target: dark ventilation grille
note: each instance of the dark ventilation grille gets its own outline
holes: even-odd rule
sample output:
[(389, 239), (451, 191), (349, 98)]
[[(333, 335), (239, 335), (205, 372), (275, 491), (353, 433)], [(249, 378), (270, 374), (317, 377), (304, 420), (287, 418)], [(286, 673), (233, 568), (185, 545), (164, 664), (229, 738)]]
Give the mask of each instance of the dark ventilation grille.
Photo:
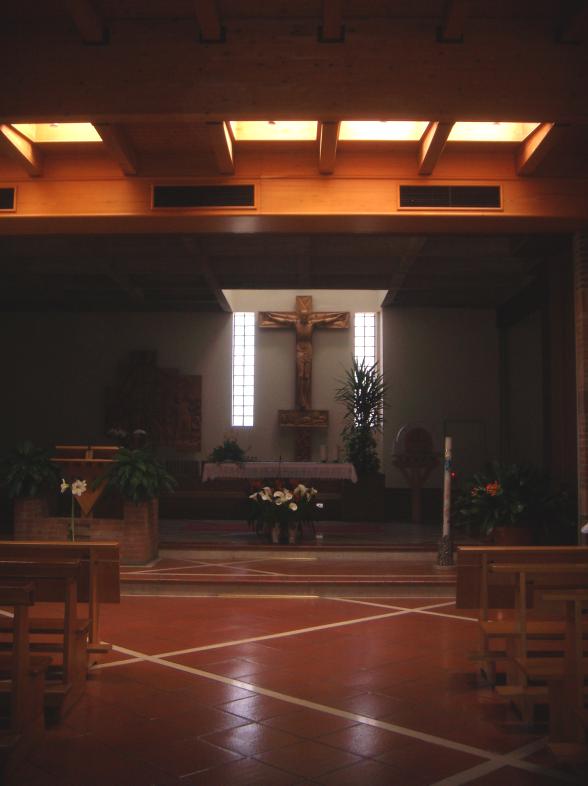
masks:
[(153, 208), (250, 208), (255, 206), (254, 201), (254, 185), (188, 185), (170, 186), (156, 185), (153, 189)]
[(500, 186), (422, 186), (400, 185), (400, 207), (445, 208), (501, 208)]
[(0, 211), (10, 211), (14, 210), (15, 204), (15, 188), (0, 188)]

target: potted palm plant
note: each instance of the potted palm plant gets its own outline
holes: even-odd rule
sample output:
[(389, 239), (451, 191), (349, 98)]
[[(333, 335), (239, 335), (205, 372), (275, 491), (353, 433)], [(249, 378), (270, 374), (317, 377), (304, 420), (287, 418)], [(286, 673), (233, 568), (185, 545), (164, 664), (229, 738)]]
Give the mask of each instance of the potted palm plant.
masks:
[[(347, 483), (343, 495), (344, 516), (349, 520), (382, 520), (386, 516), (385, 501), (384, 476), (379, 472), (380, 464), (377, 448), (376, 436), (382, 429), (384, 421), (383, 415), (387, 386), (377, 364), (369, 365), (354, 358), (351, 365), (335, 394), (336, 399), (344, 404), (345, 410), (342, 435), (347, 460), (354, 464), (360, 482), (351, 486)], [(367, 497), (371, 502), (366, 506)]]
[(348, 460), (354, 465), (359, 476), (377, 473), (380, 465), (375, 435), (382, 430), (384, 421), (383, 414), (387, 387), (376, 363), (371, 366), (354, 358), (350, 369), (346, 373), (341, 385), (336, 391), (335, 398), (345, 405), (344, 426), (342, 436)]

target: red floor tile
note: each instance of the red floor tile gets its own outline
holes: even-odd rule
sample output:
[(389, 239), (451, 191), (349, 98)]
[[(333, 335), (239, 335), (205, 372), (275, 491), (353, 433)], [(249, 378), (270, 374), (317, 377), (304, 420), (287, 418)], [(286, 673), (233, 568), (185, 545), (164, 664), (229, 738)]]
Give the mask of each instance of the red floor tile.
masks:
[(253, 759), (241, 759), (241, 760), (217, 767), (198, 774), (183, 777), (180, 781), (181, 786), (301, 786), (299, 775), (290, 774)]
[(210, 734), (204, 737), (206, 741), (218, 746), (244, 755), (249, 756), (283, 747), (297, 743), (301, 739), (292, 734), (258, 723), (250, 723), (238, 727)]
[(341, 750), (309, 740), (304, 740), (297, 744), (263, 753), (256, 757), (266, 763), (289, 772), (312, 779), (316, 777), (359, 761), (359, 757)]

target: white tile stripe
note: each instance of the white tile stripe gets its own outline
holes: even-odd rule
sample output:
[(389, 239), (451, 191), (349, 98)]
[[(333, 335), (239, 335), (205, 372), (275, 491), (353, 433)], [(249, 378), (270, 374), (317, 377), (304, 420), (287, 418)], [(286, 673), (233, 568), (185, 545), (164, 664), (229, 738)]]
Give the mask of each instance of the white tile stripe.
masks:
[[(504, 766), (510, 766), (558, 779), (562, 782), (580, 784), (580, 780), (529, 762), (518, 760), (517, 751), (507, 754), (498, 754), (479, 748), (376, 719), (285, 694), (239, 680), (170, 661), (158, 656), (152, 656), (122, 647), (113, 645), (114, 649), (137, 659), (153, 663), (251, 692), (291, 704), (360, 723), (441, 747), (455, 750), (489, 760), (493, 765), (492, 769), (498, 769)], [(540, 747), (545, 747), (544, 739)]]
[[(401, 616), (419, 611), (425, 611), (447, 605), (447, 602), (432, 604), (415, 609), (409, 609), (401, 607), (387, 606), (395, 611), (385, 614), (358, 618), (304, 628), (296, 629), (273, 634), (266, 634), (261, 636), (244, 639), (218, 643), (174, 651), (159, 653), (151, 657), (167, 658), (175, 656), (225, 648), (244, 644), (288, 637), (312, 632), (357, 624), (368, 621), (375, 621), (397, 616)], [(128, 664), (130, 659), (95, 664), (92, 669), (101, 669)], [(139, 598), (146, 597), (142, 595), (133, 595), (128, 597)], [(248, 600), (251, 596), (237, 596)], [(172, 596), (174, 597), (187, 598), (192, 596)], [(173, 597), (171, 596), (152, 596), (156, 597)]]
[[(403, 573), (385, 573), (381, 574), (368, 572), (355, 574), (345, 573), (317, 573), (295, 574), (265, 571), (249, 568), (240, 568), (245, 571), (253, 571), (281, 577), (285, 579), (294, 579), (301, 582), (310, 579), (330, 579), (334, 580), (349, 579), (362, 579), (366, 581), (379, 581), (383, 579), (401, 579), (409, 581), (413, 579), (429, 579), (432, 584), (444, 583), (445, 577), (431, 574)], [(164, 572), (164, 570), (169, 570), (167, 576), (186, 575), (178, 572), (174, 574), (171, 569), (161, 569), (163, 570), (123, 572), (124, 577), (147, 574), (151, 575)], [(195, 572), (187, 576), (224, 576), (245, 575), (232, 573), (201, 573)], [(178, 570), (186, 570), (182, 568)]]
[[(490, 761), (480, 764), (429, 785), (431, 786), (461, 786), (503, 767), (503, 765), (491, 760)], [(510, 757), (523, 758), (545, 747), (547, 740), (543, 738), (532, 742), (510, 753)], [(552, 770), (543, 770), (542, 775), (548, 774), (551, 777), (557, 777), (557, 773)]]
[[(428, 610), (443, 606), (452, 605), (455, 601), (449, 601), (431, 606), (414, 609), (415, 613), (425, 614), (429, 614), (433, 616), (438, 616), (446, 618), (463, 620), (468, 621), (478, 621), (478, 618), (454, 614), (446, 614), (439, 612), (435, 612)], [(356, 599), (333, 597), (330, 596), (325, 599), (343, 602), (353, 603), (381, 608), (388, 608), (392, 609), (400, 607), (387, 604), (364, 601)]]

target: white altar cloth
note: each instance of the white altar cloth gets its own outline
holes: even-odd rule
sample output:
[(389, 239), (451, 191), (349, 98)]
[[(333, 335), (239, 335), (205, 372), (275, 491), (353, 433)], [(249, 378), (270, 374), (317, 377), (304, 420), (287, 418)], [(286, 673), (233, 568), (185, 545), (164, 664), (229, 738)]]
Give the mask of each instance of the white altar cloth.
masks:
[(265, 479), (272, 480), (278, 478), (285, 480), (294, 479), (299, 480), (310, 479), (314, 480), (329, 479), (349, 480), (353, 483), (357, 483), (357, 474), (352, 463), (343, 463), (279, 461), (258, 461), (239, 464), (228, 462), (218, 463), (208, 462), (204, 464), (202, 478), (203, 482), (220, 478)]

